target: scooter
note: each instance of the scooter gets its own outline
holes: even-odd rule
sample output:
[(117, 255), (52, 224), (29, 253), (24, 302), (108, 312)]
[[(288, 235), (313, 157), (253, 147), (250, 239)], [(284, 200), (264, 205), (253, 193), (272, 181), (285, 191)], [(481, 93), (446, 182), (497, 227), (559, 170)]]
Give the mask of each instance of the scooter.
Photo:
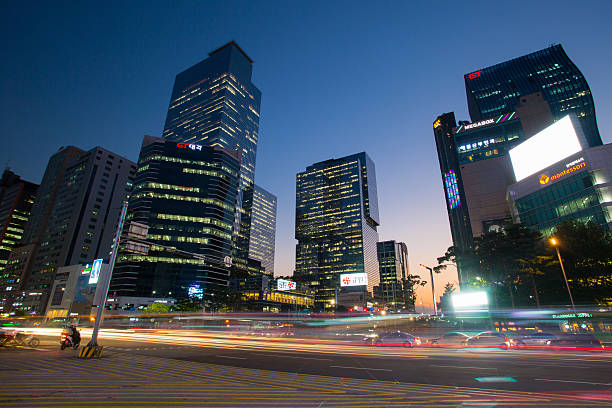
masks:
[(75, 344), (73, 344), (72, 336), (71, 336), (66, 332), (62, 332), (60, 342), (61, 351), (68, 347), (73, 347), (71, 348), (77, 349), (79, 345), (79, 343)]
[(14, 336), (14, 341), (17, 345), (34, 347), (38, 347), (40, 343), (40, 340), (32, 334), (28, 334), (19, 332)]

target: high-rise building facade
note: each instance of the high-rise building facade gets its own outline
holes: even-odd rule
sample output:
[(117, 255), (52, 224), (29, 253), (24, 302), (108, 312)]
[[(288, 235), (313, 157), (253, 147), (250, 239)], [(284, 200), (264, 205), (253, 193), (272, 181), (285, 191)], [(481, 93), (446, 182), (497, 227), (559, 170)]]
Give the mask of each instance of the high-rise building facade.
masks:
[(311, 285), (316, 291), (316, 302), (318, 307), (328, 307), (334, 304), (340, 282), (340, 274), (365, 273), (367, 277), (367, 286), (363, 289), (371, 293), (380, 280), (377, 257), (377, 251), (379, 216), (374, 162), (364, 152), (337, 159), (332, 159), (308, 166), (305, 172), (297, 173), (296, 188), (296, 216), (295, 237), (298, 241), (296, 248), (296, 268), (294, 276)]
[(121, 156), (97, 146), (74, 159), (66, 168), (45, 230), (41, 232), (42, 236), (40, 245), (31, 263), (30, 270), (23, 287), (24, 291), (23, 296), (19, 298), (17, 308), (29, 314), (43, 314), (46, 307), (57, 267), (86, 263), (98, 258), (108, 259), (119, 219), (122, 205), (131, 190), (136, 168), (136, 164)]
[(395, 309), (405, 308), (413, 308), (414, 306), (411, 301), (413, 295), (410, 291), (409, 285), (406, 284), (409, 278), (408, 253), (406, 244), (402, 242), (391, 241), (377, 242), (377, 251), (380, 275), (380, 293), (383, 304), (388, 305)]
[(6, 168), (0, 179), (0, 279), (4, 278), (4, 270), (12, 250), (19, 245), (23, 237), (25, 225), (30, 217), (35, 195), (39, 185), (22, 180), (19, 176)]
[(193, 295), (201, 297), (213, 291), (215, 287), (228, 285), (230, 268), (225, 265), (225, 259), (232, 256), (232, 236), (239, 181), (240, 163), (240, 152), (220, 147), (210, 147), (192, 143), (175, 142), (146, 135), (142, 144), (133, 191), (129, 201), (126, 223), (137, 222), (148, 226), (147, 242), (155, 243), (146, 254), (130, 252), (129, 245), (123, 248), (118, 257), (110, 287), (110, 294), (114, 297), (171, 298), (186, 299)]
[(274, 275), (274, 269), (275, 236), (276, 228), (277, 200), (276, 196), (255, 184), (253, 189), (251, 227), (249, 249), (249, 258), (260, 261), (262, 266), (267, 274)]
[(548, 103), (554, 119), (558, 120), (570, 113), (576, 114), (580, 121), (590, 147), (602, 144), (596, 120), (594, 101), (588, 84), (583, 74), (567, 55), (561, 45), (554, 45), (548, 48), (466, 74), (464, 77), (469, 111), (472, 122), (477, 122), (485, 118), (490, 118), (514, 111), (522, 96), (540, 91)]
[(37, 191), (28, 221), (25, 226), (23, 236), (20, 241), (20, 246), (14, 248), (11, 252), (4, 271), (0, 276), (0, 309), (7, 311), (11, 310), (14, 299), (22, 293), (23, 285), (27, 278), (32, 261), (37, 251), (51, 214), (66, 169), (70, 162), (85, 152), (73, 146), (68, 146), (61, 148), (50, 158), (41, 183)]
[(180, 73), (176, 77), (162, 137), (169, 140), (213, 147), (221, 147), (239, 151), (241, 155), (240, 183), (234, 230), (235, 248), (234, 261), (239, 266), (246, 267), (248, 255), (251, 218), (251, 209), (246, 196), (252, 194), (255, 170), (261, 95), (260, 91), (251, 81), (253, 60), (233, 41), (208, 54), (208, 58)]

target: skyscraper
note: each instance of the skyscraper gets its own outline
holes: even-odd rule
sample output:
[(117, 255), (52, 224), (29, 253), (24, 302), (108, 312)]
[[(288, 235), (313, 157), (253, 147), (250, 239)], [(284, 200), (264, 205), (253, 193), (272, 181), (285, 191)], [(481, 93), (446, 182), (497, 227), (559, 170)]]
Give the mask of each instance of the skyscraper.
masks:
[(65, 171), (69, 163), (85, 151), (73, 146), (68, 146), (61, 148), (50, 158), (41, 183), (37, 191), (28, 221), (25, 226), (20, 245), (11, 251), (4, 273), (0, 277), (0, 307), (5, 311), (11, 311), (13, 301), (22, 291), (23, 285), (27, 279), (31, 262), (37, 251), (43, 235), (45, 231), (61, 185)]
[(8, 169), (5, 169), (0, 180), (0, 273), (4, 270), (11, 251), (21, 242), (23, 235), (25, 226), (30, 216), (31, 211), (38, 185), (21, 179), (19, 176)]
[(544, 98), (550, 106), (554, 119), (558, 120), (570, 113), (574, 113), (579, 118), (590, 147), (602, 144), (596, 120), (594, 101), (587, 81), (575, 64), (569, 59), (562, 46), (558, 44), (505, 62), (478, 70), (464, 75), (468, 106), (472, 122), (501, 115), (515, 110), (521, 96), (541, 91)]
[(238, 266), (246, 267), (249, 248), (251, 209), (245, 196), (252, 193), (255, 169), (261, 93), (251, 82), (253, 60), (233, 41), (209, 53), (208, 58), (180, 73), (176, 77), (162, 137), (169, 140), (237, 150), (241, 153), (241, 161), (239, 192), (234, 231), (235, 236), (234, 261)]
[(209, 147), (193, 143), (173, 142), (166, 139), (144, 136), (133, 191), (130, 197), (126, 222), (137, 222), (148, 226), (147, 241), (155, 243), (146, 254), (132, 253), (126, 246), (120, 252), (110, 286), (112, 297), (165, 297), (179, 299), (186, 299), (193, 295), (201, 297), (216, 285), (228, 286), (229, 268), (223, 265), (225, 258), (232, 255), (232, 234), (240, 168), (240, 152), (220, 147)]
[(41, 231), (42, 236), (41, 243), (32, 261), (29, 275), (24, 283), (25, 294), (19, 301), (19, 309), (27, 313), (38, 314), (44, 313), (55, 276), (55, 271), (59, 267), (90, 262), (97, 258), (108, 259), (123, 203), (131, 189), (136, 167), (135, 163), (100, 147), (96, 147), (72, 160), (65, 170), (45, 231)]
[(253, 196), (250, 240), (249, 247), (249, 258), (260, 261), (263, 268), (265, 268), (265, 273), (272, 275), (274, 274), (274, 262), (275, 240), (276, 225), (277, 203), (277, 197), (257, 185), (255, 185), (253, 191)]
[(408, 255), (407, 247), (405, 243), (392, 240), (377, 242), (377, 251), (380, 275), (380, 293), (384, 304), (388, 304), (397, 309), (405, 307), (413, 310), (414, 306), (412, 301), (413, 295), (409, 286), (405, 284), (409, 278)]
[(316, 300), (317, 306), (329, 307), (333, 304), (340, 278), (340, 274), (363, 273), (367, 274), (367, 285), (364, 289), (371, 293), (380, 280), (377, 257), (377, 248), (379, 219), (375, 169), (373, 161), (363, 152), (341, 158), (328, 160), (308, 166), (305, 172), (297, 173), (296, 188), (296, 216), (295, 237), (298, 241), (296, 248), (296, 268), (294, 276), (312, 285), (316, 292)]

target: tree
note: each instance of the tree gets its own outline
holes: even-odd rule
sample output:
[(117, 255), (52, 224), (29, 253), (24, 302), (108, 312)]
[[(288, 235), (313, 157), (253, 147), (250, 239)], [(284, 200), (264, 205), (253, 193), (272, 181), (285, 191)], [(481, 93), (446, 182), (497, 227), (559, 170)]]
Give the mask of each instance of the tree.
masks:
[(169, 313), (173, 311), (173, 305), (161, 303), (154, 303), (144, 309), (143, 308), (143, 313), (152, 314), (156, 314)]
[(440, 298), (439, 307), (444, 314), (448, 314), (452, 313), (453, 309), (451, 301), (451, 296), (455, 291), (455, 287), (453, 283), (449, 282), (444, 286), (444, 292)]

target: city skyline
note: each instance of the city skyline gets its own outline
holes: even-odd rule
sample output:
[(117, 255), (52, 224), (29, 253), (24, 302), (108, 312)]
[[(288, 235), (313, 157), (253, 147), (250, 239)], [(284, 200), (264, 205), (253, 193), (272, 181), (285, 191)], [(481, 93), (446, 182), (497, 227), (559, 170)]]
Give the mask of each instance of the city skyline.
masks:
[[(427, 44), (416, 46), (400, 39), (413, 38), (389, 10), (376, 10), (371, 17), (380, 21), (388, 17), (390, 22), (369, 38), (351, 23), (338, 38), (347, 41), (334, 49), (322, 40), (337, 30), (328, 16), (310, 43), (299, 37), (321, 16), (298, 8), (279, 11), (280, 15), (258, 36), (250, 35), (268, 20), (272, 5), (255, 6), (240, 2), (245, 15), (220, 6), (202, 6), (201, 10), (232, 18), (226, 29), (214, 24), (190, 38), (188, 28), (169, 37), (155, 50), (159, 36), (148, 40), (126, 28), (143, 50), (120, 44), (121, 27), (137, 7), (128, 7), (123, 16), (100, 16), (88, 28), (76, 24), (80, 13), (91, 16), (94, 10), (70, 10), (67, 33), (54, 33), (44, 22), (29, 33), (14, 30), (24, 35), (8, 51), (16, 64), (3, 68), (2, 131), (6, 138), (0, 160), (25, 179), (40, 183), (47, 159), (62, 145), (76, 145), (87, 149), (99, 145), (135, 161), (143, 134), (160, 135), (174, 75), (197, 62), (232, 38), (255, 60), (254, 81), (263, 92), (257, 182), (278, 196), (277, 275), (291, 275), (294, 265), (294, 176), (308, 164), (365, 150), (377, 164), (381, 216), (380, 241), (393, 239), (407, 243), (412, 271), (418, 263), (433, 264), (451, 242), (430, 124), (443, 109), (456, 111), (458, 120), (468, 118), (462, 76), (467, 73), (547, 47), (551, 42), (561, 43), (586, 77), (593, 92), (603, 143), (611, 142), (612, 121), (605, 115), (612, 103), (604, 92), (611, 87), (605, 68), (608, 55), (598, 55), (598, 49), (605, 49), (610, 30), (606, 24), (593, 24), (587, 33), (565, 33), (562, 24), (544, 22), (527, 34), (514, 33), (514, 43), (496, 47), (508, 32), (492, 33), (490, 41), (479, 44), (478, 52), (464, 52), (492, 22), (477, 19), (484, 12), (469, 6), (447, 11), (465, 27), (473, 26), (474, 32), (462, 31), (446, 45), (439, 43), (449, 35), (432, 34)], [(535, 12), (558, 13), (550, 21), (577, 19), (582, 13), (595, 20), (606, 14), (602, 9), (611, 7), (604, 2), (577, 11), (549, 10), (543, 4), (534, 5)], [(27, 54), (30, 42), (42, 40), (42, 32), (58, 44), (39, 55)], [(398, 17), (414, 11), (414, 21), (434, 9), (397, 6)], [(137, 25), (146, 31), (161, 20), (159, 9)], [(363, 7), (350, 12), (348, 22), (364, 20), (370, 11)], [(87, 41), (69, 37), (82, 29), (94, 41), (89, 52), (85, 46)], [(195, 22), (180, 8), (170, 13), (169, 19), (177, 25), (179, 17)], [(293, 24), (297, 30), (285, 39), (275, 35)], [(181, 43), (167, 63), (162, 53)], [(251, 11), (257, 21), (239, 28)], [(50, 69), (39, 69), (44, 57), (50, 60)], [(15, 9), (12, 24), (20, 24), (19, 10)], [(444, 33), (452, 32), (451, 19), (439, 17), (450, 29)], [(417, 21), (414, 28), (421, 34), (427, 28)], [(32, 158), (27, 164), (17, 158), (27, 153)], [(322, 65), (311, 61), (314, 55), (328, 63)], [(343, 9), (335, 3), (331, 15)], [(30, 114), (39, 114), (36, 121), (28, 120)], [(406, 104), (413, 94), (418, 101)], [(380, 134), (390, 143), (379, 143)], [(90, 105), (80, 102), (90, 96)], [(398, 41), (383, 45), (384, 39)], [(36, 10), (33, 17), (42, 19)], [(439, 100), (452, 95), (447, 102)], [(396, 58), (391, 65), (386, 60)]]

